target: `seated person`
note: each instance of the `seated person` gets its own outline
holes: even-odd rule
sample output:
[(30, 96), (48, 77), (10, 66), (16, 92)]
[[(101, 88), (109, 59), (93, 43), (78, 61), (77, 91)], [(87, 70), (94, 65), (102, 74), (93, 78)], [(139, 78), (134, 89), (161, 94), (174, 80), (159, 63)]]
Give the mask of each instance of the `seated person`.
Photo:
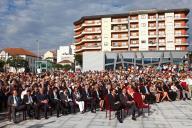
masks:
[[(93, 113), (97, 112), (96, 111), (96, 103), (94, 98), (93, 97), (93, 90), (88, 87), (88, 85), (85, 85), (85, 89), (83, 89), (83, 92), (84, 100), (86, 104), (87, 105), (89, 102), (91, 111)], [(85, 109), (86, 112), (86, 108), (87, 106), (86, 105)]]
[(17, 91), (18, 90), (13, 90), (12, 94), (13, 93), (10, 97), (9, 95), (8, 102), (8, 104), (11, 108), (11, 115), (13, 119), (13, 122), (16, 123), (16, 113), (17, 111), (21, 111), (26, 109), (26, 107), (22, 102), (21, 98), (18, 96)]
[(31, 110), (34, 110), (34, 113), (37, 117), (37, 107), (35, 103), (32, 94), (31, 96), (31, 91), (30, 90), (26, 90), (26, 92), (27, 94), (23, 96), (23, 100), (25, 104), (27, 109), (27, 113), (30, 119), (31, 118), (33, 117), (31, 113)]
[(39, 94), (36, 95), (37, 103), (37, 115), (38, 113), (37, 119), (41, 118), (40, 117), (40, 108), (43, 108), (44, 110), (44, 115), (45, 119), (48, 119), (47, 114), (49, 106), (48, 107), (48, 102), (49, 102), (47, 94), (44, 93), (44, 89), (42, 88), (40, 88), (40, 90)]
[(61, 102), (59, 94), (57, 87), (54, 87), (53, 90), (50, 95), (50, 103), (52, 107), (56, 109), (57, 113), (57, 117), (59, 117), (59, 112), (61, 108)]
[(131, 95), (127, 93), (126, 88), (123, 88), (122, 92), (119, 96), (121, 104), (122, 104), (122, 108), (125, 108), (123, 109), (128, 108), (132, 110), (132, 119), (135, 120), (136, 120), (135, 113), (137, 108), (136, 107), (134, 100)]
[(70, 92), (69, 94), (68, 89), (64, 89), (64, 93), (62, 89), (60, 92), (61, 93), (59, 93), (62, 105), (63, 115), (65, 110), (63, 109), (67, 108), (67, 112), (65, 113), (75, 113), (75, 108), (74, 103), (71, 97), (70, 96)]
[(117, 111), (116, 115), (117, 113), (117, 118), (121, 124), (122, 123), (123, 123), (121, 114), (122, 112), (122, 106), (119, 100), (118, 102), (117, 99), (116, 91), (117, 90), (113, 89), (111, 90), (111, 94), (108, 94), (108, 98), (109, 102), (110, 105), (113, 110)]
[(103, 109), (104, 103), (104, 99), (102, 95), (102, 92), (103, 91), (99, 90), (98, 85), (96, 85), (93, 93), (93, 96), (95, 99), (96, 104), (100, 104), (99, 105), (101, 112)]
[(78, 88), (75, 87), (74, 90), (73, 95), (73, 99), (74, 103), (76, 103), (79, 107), (81, 113), (83, 114), (85, 112), (84, 109), (85, 111), (84, 102), (83, 96), (78, 89)]

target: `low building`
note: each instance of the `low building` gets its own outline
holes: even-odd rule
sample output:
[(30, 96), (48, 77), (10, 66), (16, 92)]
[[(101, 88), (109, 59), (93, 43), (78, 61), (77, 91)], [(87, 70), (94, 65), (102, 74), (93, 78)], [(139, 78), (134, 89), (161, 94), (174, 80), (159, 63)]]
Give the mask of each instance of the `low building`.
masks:
[(56, 51), (48, 51), (44, 53), (43, 58), (44, 60), (48, 60), (55, 63), (57, 62), (57, 56)]
[[(0, 59), (4, 61), (7, 61), (9, 58), (14, 57), (20, 57), (27, 61), (30, 69), (30, 71), (34, 71), (35, 69), (35, 61), (39, 59), (39, 57), (37, 55), (30, 51), (22, 48), (5, 48), (1, 50), (0, 53)], [(17, 71), (12, 67), (8, 67), (8, 71), (13, 72)], [(24, 71), (24, 69), (19, 69), (19, 73), (20, 72)]]
[(68, 60), (72, 62), (74, 62), (74, 45), (69, 45), (67, 46), (60, 46), (58, 50), (57, 51), (57, 63), (58, 63), (64, 60)]

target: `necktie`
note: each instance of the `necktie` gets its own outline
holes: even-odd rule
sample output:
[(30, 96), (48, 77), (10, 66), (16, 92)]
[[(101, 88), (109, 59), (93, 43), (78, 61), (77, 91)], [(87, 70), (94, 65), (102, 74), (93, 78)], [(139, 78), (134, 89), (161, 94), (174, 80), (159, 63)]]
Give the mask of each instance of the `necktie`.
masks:
[(16, 106), (18, 106), (18, 100), (16, 96), (15, 98)]

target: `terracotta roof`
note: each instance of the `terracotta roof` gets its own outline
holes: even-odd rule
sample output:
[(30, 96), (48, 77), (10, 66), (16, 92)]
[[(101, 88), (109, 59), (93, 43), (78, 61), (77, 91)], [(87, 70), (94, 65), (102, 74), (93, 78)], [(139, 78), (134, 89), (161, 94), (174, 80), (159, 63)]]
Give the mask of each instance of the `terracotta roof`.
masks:
[(32, 52), (28, 50), (21, 48), (5, 48), (2, 50), (13, 56), (20, 55), (25, 55), (35, 57), (37, 57), (37, 55), (36, 55)]
[(60, 64), (63, 63), (74, 63), (68, 60), (63, 60), (59, 62)]
[(129, 11), (126, 13), (114, 14), (100, 15), (88, 16), (84, 16), (82, 17), (78, 20), (73, 23), (75, 25), (77, 25), (83, 22), (85, 21), (83, 20), (89, 20), (96, 19), (111, 17), (128, 17), (130, 15), (144, 14), (149, 13), (147, 14), (154, 13), (159, 13), (174, 12), (184, 12), (189, 13), (190, 9), (186, 8), (182, 8), (180, 9), (165, 9), (163, 10), (155, 9), (139, 10), (133, 11)]

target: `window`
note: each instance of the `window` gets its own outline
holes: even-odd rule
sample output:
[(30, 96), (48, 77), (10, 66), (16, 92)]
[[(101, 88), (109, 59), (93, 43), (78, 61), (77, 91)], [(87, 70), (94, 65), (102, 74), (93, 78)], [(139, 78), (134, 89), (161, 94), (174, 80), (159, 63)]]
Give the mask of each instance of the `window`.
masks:
[(132, 39), (131, 44), (139, 44), (137, 43), (138, 41), (137, 40), (133, 40)]
[(104, 46), (108, 46), (108, 42), (104, 42)]
[(146, 17), (146, 15), (141, 15), (141, 19), (145, 19)]
[(94, 21), (90, 20), (87, 20), (87, 23), (92, 23)]
[(92, 39), (92, 36), (88, 35), (90, 36), (87, 36), (87, 39)]
[(175, 35), (181, 35), (181, 31), (175, 31)]
[(117, 39), (118, 38), (118, 34), (113, 34), (113, 38)]
[(175, 14), (175, 18), (180, 18), (181, 16), (181, 14)]
[(113, 42), (113, 46), (116, 46), (114, 47), (118, 46), (118, 42)]
[(132, 28), (137, 28), (137, 25), (136, 24), (132, 24), (131, 27)]
[(182, 40), (180, 39), (176, 39), (176, 43), (181, 43)]
[(149, 35), (155, 35), (155, 31), (151, 31), (150, 30)]
[(122, 42), (122, 46), (127, 46), (127, 42)]
[(181, 23), (175, 23), (176, 28), (177, 27), (181, 26)]
[(87, 32), (91, 32), (92, 30), (92, 28), (87, 28)]
[(145, 27), (146, 25), (147, 24), (143, 23), (142, 22), (141, 27)]
[(131, 32), (131, 36), (138, 36), (136, 32), (132, 33)]
[(163, 31), (159, 31), (159, 35), (165, 35), (165, 32)]
[(159, 39), (159, 43), (165, 43), (165, 39)]
[(164, 19), (164, 15), (159, 15), (159, 19)]
[(142, 40), (141, 43), (146, 43), (146, 40)]
[(181, 50), (181, 48), (180, 47), (176, 47), (176, 50)]
[(122, 38), (126, 38), (127, 36), (127, 34), (122, 34), (121, 36)]
[(159, 23), (159, 27), (164, 27), (166, 25), (163, 23)]
[(167, 41), (167, 43), (173, 43), (173, 41)]
[(165, 47), (159, 47), (159, 50), (165, 50)]

